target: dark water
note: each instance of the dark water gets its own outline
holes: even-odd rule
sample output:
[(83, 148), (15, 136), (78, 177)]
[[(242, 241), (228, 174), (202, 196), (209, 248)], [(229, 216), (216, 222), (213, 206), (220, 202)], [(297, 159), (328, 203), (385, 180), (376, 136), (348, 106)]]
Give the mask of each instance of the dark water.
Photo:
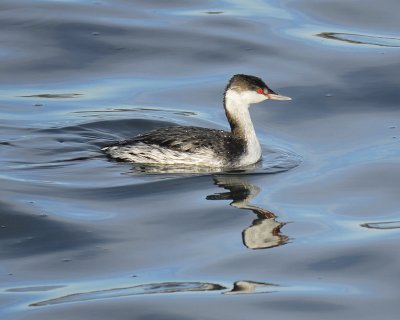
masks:
[[(399, 308), (400, 170), (400, 69), (399, 2), (394, 0), (268, 1), (121, 1), (2, 1), (0, 7), (0, 319), (273, 319), (397, 319)], [(265, 153), (263, 164), (230, 175), (163, 171), (162, 175), (146, 168), (108, 161), (100, 151), (102, 145), (158, 127), (173, 124), (228, 128), (221, 106), (222, 91), (229, 77), (237, 72), (262, 76), (276, 91), (292, 97), (294, 101), (265, 103), (252, 107), (252, 115)]]

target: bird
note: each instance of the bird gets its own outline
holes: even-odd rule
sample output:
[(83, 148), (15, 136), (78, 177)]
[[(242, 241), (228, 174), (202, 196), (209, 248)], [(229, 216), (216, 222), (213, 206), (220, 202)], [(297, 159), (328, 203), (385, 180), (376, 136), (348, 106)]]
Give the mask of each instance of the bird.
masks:
[(230, 131), (191, 126), (174, 126), (160, 128), (102, 148), (108, 157), (116, 160), (147, 165), (166, 166), (183, 166), (233, 169), (243, 167), (257, 163), (262, 158), (262, 150), (251, 119), (249, 109), (250, 105), (267, 100), (291, 100), (291, 98), (277, 93), (270, 89), (262, 79), (253, 75), (235, 74), (229, 81), (225, 89), (223, 103), (226, 116), (230, 126)]

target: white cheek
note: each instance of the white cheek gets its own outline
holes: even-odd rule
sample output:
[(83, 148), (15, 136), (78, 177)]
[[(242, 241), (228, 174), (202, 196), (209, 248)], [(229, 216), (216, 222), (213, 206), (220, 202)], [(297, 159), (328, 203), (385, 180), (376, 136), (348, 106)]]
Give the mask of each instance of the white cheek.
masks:
[(245, 105), (249, 106), (251, 104), (258, 103), (267, 99), (269, 98), (263, 94), (260, 94), (254, 91), (244, 91), (239, 93), (239, 92), (229, 89), (228, 89), (226, 93), (226, 97), (227, 101), (230, 101), (228, 108), (232, 109), (238, 106), (242, 106)]
[(266, 100), (267, 98), (264, 94), (260, 94), (256, 92), (252, 91), (246, 91), (241, 94), (242, 98), (246, 103), (250, 104), (253, 103), (257, 103)]

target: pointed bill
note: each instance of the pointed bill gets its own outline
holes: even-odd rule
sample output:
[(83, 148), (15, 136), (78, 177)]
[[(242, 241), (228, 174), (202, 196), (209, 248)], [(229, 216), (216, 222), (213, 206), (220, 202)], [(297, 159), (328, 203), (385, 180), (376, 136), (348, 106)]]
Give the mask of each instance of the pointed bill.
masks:
[(275, 100), (292, 100), (292, 98), (278, 94), (274, 94), (271, 93), (267, 94), (268, 98), (268, 99)]

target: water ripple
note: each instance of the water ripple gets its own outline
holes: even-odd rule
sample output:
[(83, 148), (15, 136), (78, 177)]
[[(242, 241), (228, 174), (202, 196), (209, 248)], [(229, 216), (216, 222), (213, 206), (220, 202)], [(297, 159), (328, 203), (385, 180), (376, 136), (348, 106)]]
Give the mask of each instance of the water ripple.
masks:
[(344, 42), (352, 44), (366, 45), (370, 45), (384, 47), (391, 47), (395, 48), (400, 47), (400, 38), (368, 35), (358, 34), (353, 33), (335, 32), (321, 32), (315, 36), (331, 40), (335, 40)]
[(197, 282), (165, 282), (161, 283), (145, 284), (122, 288), (117, 288), (72, 294), (57, 298), (34, 303), (30, 304), (30, 306), (41, 306), (84, 301), (103, 299), (121, 297), (131, 296), (135, 295), (154, 294), (169, 293), (190, 292), (207, 291), (222, 290), (227, 288), (217, 284)]
[(382, 230), (389, 229), (395, 229), (400, 228), (400, 221), (392, 221), (388, 222), (384, 222), (368, 223), (361, 224), (362, 227), (373, 229), (378, 229)]
[(83, 94), (71, 93), (65, 93), (53, 94), (46, 93), (42, 94), (26, 95), (20, 96), (21, 97), (31, 98), (33, 97), (38, 98), (57, 99), (61, 99), (78, 98), (82, 96), (83, 96)]

